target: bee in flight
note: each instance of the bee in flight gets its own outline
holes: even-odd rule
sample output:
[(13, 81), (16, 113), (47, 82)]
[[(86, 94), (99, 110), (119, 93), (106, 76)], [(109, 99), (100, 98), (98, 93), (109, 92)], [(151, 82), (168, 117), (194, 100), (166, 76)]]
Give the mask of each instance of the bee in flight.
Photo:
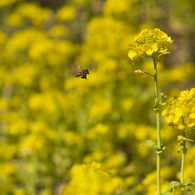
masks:
[[(89, 74), (89, 69), (83, 69), (83, 70), (79, 72), (74, 76), (77, 77), (81, 77), (82, 79), (86, 79), (87, 81), (87, 74)], [(81, 67), (78, 68), (81, 69)]]

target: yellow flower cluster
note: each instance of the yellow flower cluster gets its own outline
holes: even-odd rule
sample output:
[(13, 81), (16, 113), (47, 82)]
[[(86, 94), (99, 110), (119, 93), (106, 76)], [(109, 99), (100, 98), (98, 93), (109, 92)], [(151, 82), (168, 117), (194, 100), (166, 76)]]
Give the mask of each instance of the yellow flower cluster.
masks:
[(172, 126), (178, 125), (178, 130), (190, 130), (195, 127), (195, 88), (193, 88), (189, 91), (190, 90), (185, 90), (181, 92), (179, 97), (178, 98), (174, 97), (171, 98), (167, 103), (163, 112), (162, 111), (162, 116), (164, 116), (167, 125)]
[(66, 22), (74, 19), (76, 15), (76, 11), (75, 8), (69, 5), (66, 5), (62, 7), (57, 11), (57, 14), (56, 14), (59, 21)]
[(171, 37), (168, 37), (168, 35), (159, 29), (157, 28), (153, 29), (155, 30), (150, 30), (146, 29), (141, 31), (134, 39), (130, 44), (129, 46), (130, 48), (128, 55), (131, 60), (132, 60), (133, 64), (140, 59), (140, 57), (150, 56), (154, 54), (155, 53), (156, 54), (155, 56), (159, 62), (163, 60), (163, 55), (165, 55), (169, 54), (169, 52), (170, 46), (173, 41), (172, 42)]
[(25, 25), (26, 20), (28, 20), (32, 22), (34, 26), (42, 26), (44, 23), (45, 22), (50, 19), (51, 15), (51, 13), (49, 9), (47, 8), (43, 8), (36, 2), (33, 2), (29, 3), (23, 3), (18, 5), (12, 13), (8, 16), (7, 20), (8, 24), (14, 26), (18, 26)]
[[(88, 194), (92, 195), (103, 194), (115, 194), (115, 193), (120, 191), (123, 184), (122, 180), (118, 177), (112, 177), (102, 170), (100, 164), (95, 162), (90, 163), (92, 164), (74, 165), (71, 170), (71, 176), (72, 180), (70, 181), (68, 185), (65, 186), (63, 190), (63, 194), (76, 195), (83, 195)], [(90, 186), (89, 188), (89, 184), (90, 182)]]

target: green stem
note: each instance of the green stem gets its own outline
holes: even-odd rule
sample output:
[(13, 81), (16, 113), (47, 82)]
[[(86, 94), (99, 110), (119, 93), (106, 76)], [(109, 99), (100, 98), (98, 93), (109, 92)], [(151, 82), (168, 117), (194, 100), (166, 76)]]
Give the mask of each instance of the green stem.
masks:
[(144, 71), (144, 73), (149, 75), (153, 77), (155, 76), (149, 73)]
[[(186, 146), (186, 141), (184, 141), (183, 146), (182, 154), (181, 169), (181, 183), (184, 183), (184, 170), (185, 160)], [(181, 189), (182, 193), (183, 195), (184, 193), (184, 188)], [(185, 137), (185, 130), (183, 133), (183, 137)]]
[[(157, 73), (157, 63), (155, 59), (155, 55), (153, 55), (154, 71), (154, 80), (155, 88), (154, 86), (155, 94), (155, 106), (157, 106), (156, 113), (157, 132), (157, 145), (160, 150), (161, 148), (161, 141), (160, 124), (160, 115), (158, 103), (159, 101), (158, 94), (158, 90)], [(160, 195), (161, 195), (161, 158), (160, 153), (157, 153), (157, 194)]]

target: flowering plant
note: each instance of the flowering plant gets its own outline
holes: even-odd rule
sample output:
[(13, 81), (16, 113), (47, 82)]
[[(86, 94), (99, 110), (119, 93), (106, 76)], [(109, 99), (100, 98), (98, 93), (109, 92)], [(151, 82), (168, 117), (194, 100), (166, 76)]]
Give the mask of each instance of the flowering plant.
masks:
[[(182, 194), (184, 194), (186, 190), (184, 186), (188, 186), (192, 185), (195, 186), (195, 182), (184, 182), (184, 169), (185, 155), (187, 151), (186, 141), (193, 142), (194, 142), (194, 140), (186, 138), (186, 132), (187, 132), (195, 128), (195, 88), (192, 88), (190, 91), (188, 90), (181, 91), (179, 97), (172, 97), (166, 104), (162, 113), (162, 115), (166, 121), (166, 125), (171, 126), (174, 128), (176, 126), (178, 130), (182, 131), (182, 135), (177, 136), (179, 146), (181, 146), (181, 147), (178, 151), (178, 152), (182, 152), (181, 167), (181, 182), (172, 181), (168, 188), (169, 189), (167, 192), (169, 195), (169, 191), (171, 193), (174, 187), (179, 186), (181, 189)], [(193, 193), (195, 192), (190, 189), (186, 189), (192, 192)]]
[(167, 97), (161, 94), (161, 101), (159, 101), (158, 92), (157, 69), (157, 64), (163, 61), (163, 56), (170, 53), (170, 47), (173, 41), (171, 39), (168, 35), (159, 29), (155, 28), (157, 29), (151, 30), (142, 30), (134, 39), (130, 44), (130, 49), (128, 55), (134, 65), (141, 57), (150, 57), (153, 59), (154, 67), (154, 74), (149, 73), (141, 70), (134, 71), (134, 74), (141, 76), (145, 73), (153, 77), (154, 78), (155, 100), (154, 110), (156, 111), (157, 133), (157, 143), (152, 140), (147, 140), (144, 144), (150, 147), (154, 147), (156, 149), (157, 157), (157, 194), (161, 195), (161, 153), (165, 151), (165, 146), (161, 145), (160, 119), (159, 105), (165, 105), (164, 110), (162, 113), (166, 121), (166, 125), (174, 127), (177, 126), (177, 129), (183, 132), (183, 135), (178, 135), (178, 142), (181, 147), (178, 152), (182, 151), (181, 170), (181, 182), (172, 181), (166, 191), (163, 195), (167, 195), (171, 194), (176, 187), (180, 187), (182, 195), (187, 191), (194, 193), (192, 189), (185, 189), (185, 186), (189, 186), (191, 185), (195, 186), (195, 182), (184, 182), (184, 165), (185, 155), (187, 151), (186, 142), (187, 141), (193, 142), (194, 141), (185, 137), (185, 133), (190, 130), (195, 128), (195, 88), (190, 90), (186, 90), (181, 92), (179, 97), (173, 97), (167, 102), (165, 101)]
[(159, 61), (163, 61), (163, 56), (169, 54), (170, 46), (173, 41), (172, 42), (171, 37), (168, 37), (168, 35), (159, 29), (157, 28), (153, 29), (155, 30), (150, 30), (146, 29), (141, 31), (134, 39), (129, 45), (130, 49), (128, 55), (134, 65), (140, 58), (141, 57), (150, 56), (154, 53), (157, 52), (156, 59), (159, 63)]
[(183, 130), (188, 131), (194, 128), (195, 126), (195, 88), (193, 88), (189, 91), (190, 90), (185, 90), (181, 92), (179, 97), (172, 97), (167, 103), (164, 110), (163, 109), (162, 115), (165, 119), (166, 120), (166, 124), (170, 126), (177, 126), (178, 131), (179, 130)]
[(163, 61), (163, 56), (169, 54), (170, 47), (172, 42), (171, 37), (168, 37), (168, 35), (156, 27), (154, 30), (148, 30), (146, 29), (141, 31), (131, 42), (129, 46), (130, 48), (128, 55), (134, 65), (141, 57), (150, 57), (153, 59), (154, 69), (154, 74), (151, 74), (147, 72), (141, 70), (137, 70), (133, 73), (140, 76), (145, 73), (154, 78), (155, 103), (154, 107), (153, 107), (156, 113), (157, 133), (157, 143), (152, 140), (147, 140), (145, 144), (146, 145), (150, 147), (154, 147), (156, 149), (157, 157), (157, 194), (160, 195), (161, 193), (161, 153), (165, 151), (165, 146), (162, 146), (161, 143), (160, 121), (160, 117), (159, 106), (164, 104), (164, 99), (161, 94), (161, 102), (159, 101), (158, 92), (157, 70), (157, 65), (158, 63)]

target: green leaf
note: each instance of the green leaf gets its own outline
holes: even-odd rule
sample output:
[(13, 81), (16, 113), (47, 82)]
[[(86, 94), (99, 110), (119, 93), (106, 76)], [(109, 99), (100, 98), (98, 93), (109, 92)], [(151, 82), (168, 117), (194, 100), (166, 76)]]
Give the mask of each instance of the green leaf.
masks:
[(162, 146), (162, 151), (164, 152), (166, 148), (166, 146)]
[(185, 182), (181, 183), (182, 188), (183, 186), (187, 186), (192, 185), (191, 182)]
[(157, 148), (156, 142), (155, 142), (152, 140), (147, 140), (144, 145), (148, 145), (146, 146)]
[(182, 185), (177, 181), (171, 181), (171, 182), (166, 191), (167, 192), (172, 192), (172, 189), (177, 186)]
[(191, 185), (195, 186), (195, 182), (190, 182)]

